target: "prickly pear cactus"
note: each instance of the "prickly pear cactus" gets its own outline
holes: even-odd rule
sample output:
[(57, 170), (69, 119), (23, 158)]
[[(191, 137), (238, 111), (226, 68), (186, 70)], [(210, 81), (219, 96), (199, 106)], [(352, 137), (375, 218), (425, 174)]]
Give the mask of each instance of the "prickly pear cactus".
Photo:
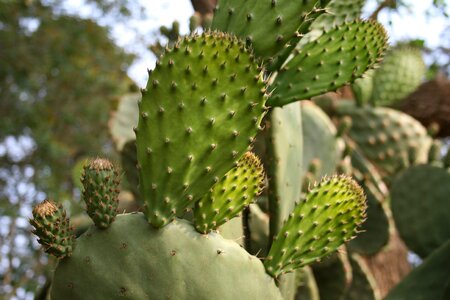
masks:
[(373, 73), (373, 92), (371, 98), (371, 102), (380, 105), (392, 105), (402, 100), (416, 89), (417, 89), (426, 73), (426, 68), (420, 49), (400, 47), (389, 50), (379, 68)]
[[(347, 0), (340, 7), (340, 1), (253, 1), (223, 0), (218, 3), (212, 26), (214, 30), (181, 38), (166, 48), (154, 70), (149, 72), (149, 81), (138, 104), (136, 135), (136, 159), (133, 155), (133, 145), (127, 124), (116, 132), (127, 132), (120, 143), (127, 171), (136, 160), (139, 180), (139, 192), (133, 193), (143, 204), (143, 213), (123, 214), (115, 216), (113, 183), (116, 175), (109, 167), (87, 168), (84, 177), (88, 213), (97, 226), (92, 226), (75, 242), (66, 236), (68, 231), (52, 232), (51, 238), (68, 247), (55, 253), (61, 257), (71, 255), (60, 260), (54, 276), (51, 294), (54, 299), (280, 299), (293, 300), (299, 286), (296, 270), (333, 252), (355, 236), (366, 216), (366, 203), (362, 188), (348, 176), (326, 176), (303, 196), (301, 191), (302, 157), (302, 116), (300, 104), (292, 102), (335, 89), (358, 78), (379, 61), (386, 46), (386, 35), (382, 26), (374, 22), (356, 20), (354, 13), (361, 10), (362, 0), (353, 8)], [(219, 233), (229, 220), (239, 215), (262, 190), (263, 184), (269, 189), (262, 198), (268, 198), (269, 212), (260, 214), (269, 217), (268, 254), (263, 260), (251, 255), (234, 241), (224, 239)], [(249, 151), (259, 130), (265, 130), (267, 156), (264, 160), (268, 177), (265, 181), (260, 161)], [(47, 214), (37, 213), (31, 224), (47, 223)], [(247, 240), (251, 241), (251, 221), (242, 219)], [(193, 222), (180, 219), (193, 209)], [(48, 236), (46, 230), (36, 230), (42, 241)], [(315, 33), (308, 36), (308, 29), (317, 20)], [(131, 171), (126, 177), (131, 184), (137, 180)], [(65, 218), (63, 213), (55, 215), (57, 220)], [(261, 121), (267, 112), (266, 122), (261, 127)], [(263, 227), (259, 237), (266, 236)]]
[(432, 140), (428, 135), (426, 129), (417, 121), (408, 115), (390, 108), (376, 107), (378, 108), (364, 107), (360, 108), (346, 105), (340, 108), (339, 113), (342, 116), (351, 116), (352, 124), (348, 133), (349, 137), (354, 141), (365, 157), (375, 164), (380, 173), (385, 177), (392, 176), (409, 166), (427, 162), (428, 158), (428, 152), (431, 146)]
[(226, 173), (246, 150), (254, 138), (264, 112), (265, 90), (261, 72), (254, 61), (254, 57), (237, 38), (224, 33), (211, 32), (184, 38), (164, 55), (152, 73), (140, 105), (139, 123), (136, 130), (141, 196), (147, 205), (145, 213), (155, 227), (160, 227), (170, 222), (176, 215), (180, 214), (197, 200), (216, 182)]
[(391, 206), (395, 222), (402, 238), (410, 249), (422, 257), (426, 257), (446, 241), (450, 238), (450, 173), (445, 169), (433, 166), (425, 165), (421, 165), (410, 168), (399, 174), (393, 183), (391, 194)]

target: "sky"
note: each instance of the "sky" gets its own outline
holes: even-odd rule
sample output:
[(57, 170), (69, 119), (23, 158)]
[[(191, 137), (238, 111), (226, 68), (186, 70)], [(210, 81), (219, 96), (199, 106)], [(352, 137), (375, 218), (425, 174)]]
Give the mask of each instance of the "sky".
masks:
[[(140, 87), (144, 87), (147, 79), (147, 69), (151, 69), (155, 66), (156, 59), (152, 53), (145, 48), (144, 43), (135, 42), (139, 39), (134, 31), (129, 28), (138, 29), (139, 34), (151, 39), (155, 40), (159, 26), (163, 25), (170, 26), (174, 20), (178, 20), (180, 24), (181, 33), (185, 34), (188, 33), (188, 21), (193, 12), (190, 0), (138, 0), (145, 8), (149, 18), (142, 20), (133, 20), (126, 24), (119, 24), (112, 27), (112, 34), (119, 45), (124, 47), (128, 50), (138, 54), (138, 58), (129, 70), (130, 77), (135, 80)], [(411, 12), (403, 9), (395, 13), (388, 13), (385, 9), (379, 16), (379, 20), (386, 28), (390, 37), (391, 42), (410, 39), (425, 39), (427, 47), (433, 47), (440, 44), (441, 36), (446, 26), (450, 26), (449, 20), (442, 17), (435, 16), (427, 18), (425, 13), (431, 6), (433, 0), (407, 0), (404, 2), (411, 3)], [(91, 13), (90, 8), (82, 5), (83, 0), (74, 0), (70, 2), (69, 8), (79, 12), (83, 15), (87, 16)], [(375, 8), (377, 1), (369, 0), (365, 8), (365, 14), (366, 18)]]

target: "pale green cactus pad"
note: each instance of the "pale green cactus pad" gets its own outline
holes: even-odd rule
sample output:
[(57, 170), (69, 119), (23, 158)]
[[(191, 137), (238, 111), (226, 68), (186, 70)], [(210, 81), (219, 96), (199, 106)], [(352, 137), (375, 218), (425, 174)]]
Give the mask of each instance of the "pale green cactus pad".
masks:
[(273, 279), (265, 273), (263, 265), (259, 259), (250, 255), (235, 242), (224, 239), (216, 233), (205, 235), (199, 234), (189, 222), (177, 220), (160, 229), (156, 229), (150, 225), (141, 213), (118, 215), (117, 220), (107, 230), (100, 230), (92, 227), (77, 240), (77, 245), (71, 257), (60, 261), (52, 285), (52, 299), (162, 299), (265, 299), (269, 300), (282, 299)]
[(265, 266), (268, 273), (275, 277), (315, 261), (334, 251), (345, 242), (351, 240), (357, 232), (358, 228), (365, 218), (366, 203), (364, 194), (360, 186), (349, 177), (341, 176), (325, 178), (310, 190), (305, 199), (298, 203), (283, 226), (273, 243), (265, 262)]
[(174, 49), (167, 49), (151, 74), (139, 109), (140, 113), (138, 126), (136, 130), (141, 195), (146, 204), (145, 214), (153, 226), (160, 227), (166, 224), (178, 214), (182, 214), (184, 210), (205, 194), (215, 182), (225, 175), (253, 141), (264, 113), (265, 93), (265, 86), (261, 79), (261, 72), (254, 60), (253, 56), (237, 38), (223, 33), (210, 32), (184, 38), (174, 45)]

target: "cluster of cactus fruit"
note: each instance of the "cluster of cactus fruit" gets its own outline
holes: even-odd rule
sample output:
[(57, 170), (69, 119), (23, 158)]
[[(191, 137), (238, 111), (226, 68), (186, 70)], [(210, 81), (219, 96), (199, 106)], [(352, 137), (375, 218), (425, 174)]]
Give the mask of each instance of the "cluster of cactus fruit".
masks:
[[(396, 110), (384, 107), (371, 107), (368, 103), (385, 103), (382, 99), (341, 103), (326, 111), (339, 123), (338, 128), (326, 113), (311, 101), (302, 101), (353, 82), (379, 64), (386, 46), (386, 32), (377, 22), (359, 20), (364, 1), (219, 0), (209, 30), (172, 40), (149, 75), (148, 85), (138, 97), (131, 95), (124, 98), (110, 124), (113, 136), (121, 153), (125, 182), (142, 208), (140, 212), (118, 214), (120, 175), (115, 166), (106, 159), (95, 159), (86, 164), (81, 180), (86, 211), (93, 222), (77, 240), (64, 210), (56, 203), (45, 201), (34, 208), (31, 223), (46, 252), (60, 258), (52, 282), (50, 294), (55, 299), (381, 299), (375, 283), (361, 256), (376, 254), (387, 244), (392, 225), (389, 221), (388, 188), (392, 189), (392, 209), (397, 227), (409, 247), (424, 257), (430, 255), (430, 261), (392, 292), (389, 299), (413, 299), (405, 297), (418, 276), (445, 262), (448, 251), (448, 217), (443, 180), (450, 182), (446, 163), (414, 167), (429, 160), (432, 139), (420, 123)], [(428, 217), (418, 227), (405, 226), (418, 212), (403, 213), (403, 204), (413, 201), (422, 209), (420, 198), (428, 193), (427, 187), (436, 194), (436, 205), (442, 205), (440, 218)], [(438, 169), (434, 181), (411, 197), (410, 192), (430, 169)], [(418, 242), (407, 242), (423, 235), (430, 226), (442, 226), (438, 234)], [(426, 282), (442, 282), (448, 273), (443, 271)], [(383, 93), (354, 93), (360, 97), (385, 97)], [(383, 66), (374, 72), (391, 72), (402, 69)], [(354, 91), (361, 91), (363, 78), (354, 84)], [(383, 83), (373, 74), (378, 90)], [(400, 179), (395, 175), (406, 170)]]

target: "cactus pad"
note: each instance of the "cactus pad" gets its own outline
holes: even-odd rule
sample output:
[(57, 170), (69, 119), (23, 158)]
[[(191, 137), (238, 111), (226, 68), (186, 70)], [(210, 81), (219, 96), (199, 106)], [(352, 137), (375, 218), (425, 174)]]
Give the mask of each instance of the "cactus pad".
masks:
[(116, 221), (106, 230), (98, 230), (93, 226), (77, 240), (77, 247), (71, 257), (63, 260), (59, 263), (52, 285), (52, 299), (179, 299), (281, 299), (281, 295), (272, 278), (264, 272), (264, 268), (259, 259), (250, 255), (237, 244), (224, 239), (216, 233), (205, 235), (199, 234), (187, 221), (177, 220), (160, 229), (150, 226), (142, 214), (136, 213), (118, 216)]
[(255, 136), (265, 109), (265, 86), (261, 79), (261, 73), (252, 55), (238, 39), (223, 33), (211, 32), (184, 38), (174, 45), (173, 49), (167, 49), (150, 76), (142, 101), (139, 106), (139, 122), (136, 131), (141, 195), (146, 204), (145, 213), (152, 225), (156, 227), (163, 226), (206, 193), (233, 165), (246, 150)]
[(215, 14), (212, 25), (213, 29), (229, 32), (249, 41), (258, 56), (268, 57), (272, 56), (282, 49), (285, 44), (291, 40), (304, 20), (304, 18), (314, 7), (317, 1), (266, 0), (249, 0), (245, 1), (237, 0), (221, 0), (218, 5)]
[(210, 192), (205, 195), (201, 200), (197, 202), (194, 210), (195, 228), (202, 233), (207, 233), (212, 230), (216, 230), (218, 226), (220, 226), (236, 216), (247, 206), (255, 200), (257, 196), (261, 193), (264, 182), (264, 172), (260, 160), (252, 152), (247, 152), (238, 162), (237, 166), (225, 174), (223, 178), (212, 187)]
[(116, 217), (118, 210), (119, 179), (119, 175), (113, 164), (109, 160), (98, 158), (90, 161), (84, 168), (84, 171), (81, 180), (84, 188), (83, 193), (83, 199), (86, 205), (88, 215), (90, 216), (96, 226), (103, 229), (109, 227)]
[(432, 140), (427, 134), (426, 129), (417, 121), (404, 113), (388, 108), (379, 107), (375, 108), (365, 107), (359, 108), (355, 107), (345, 106), (340, 109), (339, 113), (342, 115), (349, 115), (352, 119), (352, 125), (348, 133), (351, 139), (355, 142), (361, 151), (377, 168), (383, 177), (388, 177), (411, 165), (428, 162), (428, 153)]
[(273, 243), (265, 262), (265, 266), (268, 273), (275, 277), (301, 267), (322, 257), (334, 251), (341, 245), (354, 237), (360, 224), (364, 221), (366, 208), (365, 197), (360, 186), (349, 177), (341, 176), (337, 177), (324, 178), (320, 183), (313, 187), (303, 200), (295, 207)]
[(267, 103), (271, 106), (281, 106), (299, 100), (304, 100), (323, 93), (334, 90), (360, 77), (378, 61), (382, 55), (386, 46), (386, 34), (383, 27), (379, 23), (356, 21), (332, 28), (316, 39), (298, 47), (294, 51), (294, 56), (280, 71), (273, 85), (274, 91)]
[(399, 47), (401, 48), (394, 48), (387, 52), (385, 57), (379, 68), (375, 72), (373, 78), (373, 92), (371, 102), (381, 105), (392, 105), (402, 100), (411, 93), (418, 88), (426, 73), (426, 66), (423, 60), (421, 52), (419, 49)]
[(401, 173), (394, 181), (391, 190), (391, 206), (394, 219), (401, 237), (409, 248), (420, 256), (424, 258), (450, 238), (450, 174), (444, 169), (437, 167), (425, 165), (419, 165), (411, 168)]
[(430, 299), (445, 300), (449, 299), (450, 260), (450, 240), (449, 240), (437, 249), (428, 257), (424, 260), (422, 264), (412, 271), (396, 286), (390, 291), (385, 300), (415, 300)]
[(35, 228), (33, 232), (35, 234), (39, 237), (38, 241), (43, 247), (46, 252), (59, 258), (63, 258), (72, 255), (75, 237), (74, 230), (70, 225), (69, 219), (66, 217), (66, 213), (60, 204), (57, 204), (49, 200), (45, 200), (45, 201), (35, 206), (32, 211), (33, 219), (30, 219), (30, 224)]

